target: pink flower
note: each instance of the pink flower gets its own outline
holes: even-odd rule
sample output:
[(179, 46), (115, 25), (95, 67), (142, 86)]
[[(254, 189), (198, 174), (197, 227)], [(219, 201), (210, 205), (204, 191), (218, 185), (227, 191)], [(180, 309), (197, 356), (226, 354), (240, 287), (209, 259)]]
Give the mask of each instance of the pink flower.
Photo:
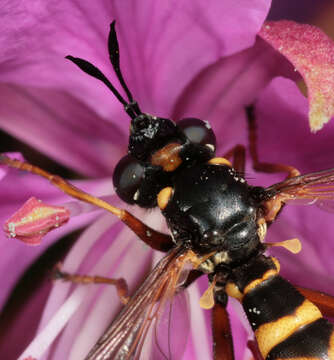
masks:
[[(312, 135), (308, 126), (308, 103), (291, 79), (299, 79), (298, 71), (305, 78), (309, 91), (311, 128), (318, 130), (332, 115), (333, 60), (329, 55), (334, 45), (317, 29), (289, 23), (269, 23), (262, 27), (271, 2), (260, 0), (225, 1), (172, 1), (160, 3), (150, 0), (139, 3), (134, 0), (90, 2), (41, 0), (33, 2), (12, 0), (4, 5), (0, 36), (1, 49), (0, 91), (5, 105), (0, 107), (0, 127), (52, 158), (86, 177), (73, 183), (94, 195), (107, 196), (109, 201), (117, 206), (125, 207), (114, 195), (111, 177), (114, 166), (126, 152), (129, 121), (121, 106), (107, 89), (78, 70), (63, 57), (69, 54), (86, 59), (102, 70), (114, 85), (118, 83), (109, 63), (106, 45), (109, 23), (116, 18), (120, 46), (121, 66), (128, 85), (144, 112), (177, 120), (183, 117), (194, 116), (210, 121), (218, 140), (217, 154), (222, 154), (234, 145), (247, 143), (244, 106), (255, 102), (259, 131), (259, 152), (262, 161), (292, 164), (304, 173), (333, 167), (332, 152), (333, 123), (329, 123), (321, 132)], [(89, 273), (127, 279), (131, 293), (143, 278), (158, 255), (149, 250), (113, 217), (70, 199), (41, 179), (31, 175), (0, 167), (1, 224), (6, 221), (32, 195), (48, 204), (63, 205), (71, 209), (71, 219), (67, 224), (47, 235), (40, 246), (32, 248), (0, 234), (0, 244), (3, 255), (0, 264), (2, 290), (0, 299), (2, 306), (19, 277), (48, 247), (63, 235), (88, 225), (64, 260), (63, 269), (69, 272)], [(48, 359), (82, 359), (120, 308), (120, 303), (114, 287), (82, 286), (73, 288), (67, 283), (56, 282), (50, 291), (47, 282), (27, 300), (1, 344), (0, 352), (16, 358), (34, 338), (37, 330), (40, 335), (21, 356)], [(330, 257), (331, 217), (317, 208), (287, 206), (279, 220), (269, 229), (268, 242), (300, 237), (304, 247), (302, 256), (291, 255), (280, 249), (274, 251), (281, 260), (282, 273), (294, 283), (325, 291), (332, 288), (333, 264)], [(190, 288), (192, 332), (184, 358), (202, 359), (211, 357), (211, 341), (206, 320), (208, 313), (199, 312), (198, 300), (205, 287), (205, 283)], [(236, 359), (243, 358), (248, 331), (240, 322), (239, 309), (232, 300), (229, 305), (234, 333)], [(278, 175), (256, 174), (248, 164), (247, 175), (251, 184), (268, 185), (283, 179)], [(134, 208), (132, 212), (154, 227), (163, 227), (163, 220), (158, 213), (146, 213)], [(318, 55), (309, 66), (312, 52)], [(317, 68), (317, 76), (311, 77), (313, 68)], [(322, 86), (326, 79), (326, 92)]]

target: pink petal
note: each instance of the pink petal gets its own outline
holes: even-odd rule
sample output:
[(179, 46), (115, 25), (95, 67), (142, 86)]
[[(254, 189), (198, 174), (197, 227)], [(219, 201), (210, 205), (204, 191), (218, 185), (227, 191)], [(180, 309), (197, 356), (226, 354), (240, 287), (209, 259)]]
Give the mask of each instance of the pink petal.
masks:
[[(199, 304), (199, 300), (201, 295), (199, 289), (198, 284), (195, 284), (189, 288), (190, 310), (191, 314), (190, 315), (191, 328), (192, 332), (191, 334), (192, 346), (195, 355), (193, 358), (189, 357), (189, 359), (195, 359), (199, 360), (203, 359), (208, 358), (212, 351), (211, 338), (208, 336), (209, 332), (207, 327), (205, 323), (205, 312), (209, 312), (200, 308)], [(188, 351), (190, 350), (188, 345)]]
[(262, 91), (275, 76), (283, 75), (291, 77), (295, 75), (291, 66), (287, 61), (262, 39), (258, 38), (254, 46), (237, 54), (227, 57), (208, 67), (199, 74), (189, 85), (180, 98), (174, 109), (173, 118), (178, 119), (182, 117), (193, 116), (208, 120), (216, 133), (218, 147), (227, 151), (237, 143), (248, 144), (246, 122), (244, 116), (244, 107), (254, 102)]
[[(256, 105), (256, 114), (258, 127), (259, 145), (259, 155), (262, 160), (268, 162), (279, 162), (295, 166), (303, 173), (312, 172), (332, 168), (334, 164), (332, 155), (334, 150), (333, 138), (334, 136), (334, 123), (329, 123), (324, 131), (315, 134), (311, 133), (305, 119), (307, 119), (308, 107), (307, 99), (302, 95), (294, 82), (290, 80), (282, 78), (275, 78), (261, 94)], [(258, 178), (261, 174), (255, 172), (255, 178)], [(279, 132), (279, 142), (277, 139), (277, 132)], [(281, 173), (280, 178), (285, 175)]]
[[(0, 182), (8, 173), (9, 172), (14, 170), (5, 165), (0, 164)], [(22, 155), (21, 153), (17, 153), (13, 152), (11, 153), (4, 153), (4, 155), (17, 159), (22, 161), (24, 160)]]
[(262, 28), (259, 35), (281, 53), (288, 58), (303, 77), (308, 87), (309, 101), (310, 106), (309, 115), (310, 126), (312, 131), (320, 130), (330, 119), (334, 114), (334, 42), (319, 29), (313, 26), (295, 23), (290, 21), (280, 21), (278, 22), (267, 22)]
[(134, 0), (112, 2), (105, 0), (97, 2), (61, 1), (50, 1), (46, 4), (40, 0), (33, 4), (29, 0), (22, 1), (14, 0), (6, 5), (0, 28), (0, 44), (5, 52), (0, 60), (2, 64), (1, 75), (2, 81), (28, 85), (64, 88), (96, 109), (101, 114), (112, 114), (115, 119), (123, 110), (107, 89), (73, 67), (64, 57), (69, 54), (87, 59), (103, 70), (113, 83), (117, 82), (109, 64), (106, 44), (110, 22), (115, 19), (120, 42), (121, 65), (130, 87), (142, 106), (143, 110), (168, 115), (172, 104), (189, 81), (204, 67), (216, 61), (222, 56), (234, 53), (251, 45), (266, 16), (270, 6), (270, 0), (240, 0), (237, 7), (232, 0), (207, 2), (186, 0), (181, 3), (175, 0), (158, 6), (154, 0), (147, 1), (138, 8), (138, 2)]
[(5, 84), (0, 84), (0, 91), (7, 105), (0, 108), (0, 127), (20, 139), (28, 143), (40, 151), (61, 163), (88, 175), (105, 175), (110, 174), (117, 161), (126, 151), (126, 141), (118, 127), (104, 120), (86, 105), (64, 91), (50, 89), (26, 88)]
[[(234, 1), (210, 1), (204, 3), (200, 1), (174, 1), (156, 6), (155, 0), (145, 1), (145, 6), (141, 6), (140, 16), (138, 11), (132, 11), (134, 1), (125, 1), (114, 4), (113, 9), (117, 15), (120, 42), (124, 47), (121, 52), (125, 70), (132, 69), (128, 79), (135, 79), (134, 90), (142, 107), (153, 113), (168, 115), (179, 94), (197, 73), (223, 56), (229, 55), (250, 46), (255, 40), (254, 36), (262, 24), (270, 6), (270, 1), (239, 1), (236, 7)], [(132, 27), (126, 26), (129, 22), (137, 25)], [(140, 59), (140, 61), (131, 61), (131, 59)]]
[(25, 294), (24, 298), (16, 299), (20, 304), (15, 307), (15, 320), (12, 320), (13, 316), (13, 309), (6, 308), (7, 311), (12, 312), (12, 314), (4, 313), (2, 316), (3, 331), (0, 340), (0, 348), (1, 354), (6, 354), (6, 358), (11, 359), (17, 359), (21, 351), (28, 345), (31, 340), (31, 338), (37, 330), (41, 315), (39, 309), (43, 309), (47, 300), (52, 284), (49, 279), (45, 280), (42, 285), (36, 287), (32, 293), (28, 289), (28, 294)]

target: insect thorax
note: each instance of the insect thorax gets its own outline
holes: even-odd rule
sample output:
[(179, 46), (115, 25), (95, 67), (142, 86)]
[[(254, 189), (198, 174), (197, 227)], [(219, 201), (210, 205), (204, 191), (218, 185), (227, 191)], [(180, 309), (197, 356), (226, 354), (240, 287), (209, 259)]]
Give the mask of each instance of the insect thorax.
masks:
[(227, 263), (237, 261), (249, 256), (259, 245), (257, 220), (259, 211), (259, 205), (252, 195), (252, 187), (230, 167), (225, 165), (214, 165), (205, 163), (184, 169), (180, 176), (174, 179), (173, 194), (171, 198), (163, 212), (171, 229), (174, 238), (176, 242), (184, 241), (201, 253), (219, 252), (223, 262)]

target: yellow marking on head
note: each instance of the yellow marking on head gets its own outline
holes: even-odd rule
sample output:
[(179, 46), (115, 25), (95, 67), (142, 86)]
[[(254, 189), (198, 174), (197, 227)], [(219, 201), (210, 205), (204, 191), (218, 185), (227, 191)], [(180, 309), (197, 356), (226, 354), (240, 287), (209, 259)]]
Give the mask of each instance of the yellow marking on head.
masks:
[(266, 271), (261, 278), (256, 279), (249, 283), (245, 288), (243, 292), (244, 294), (245, 295), (260, 284), (271, 277), (276, 276), (278, 273), (278, 271), (273, 269), (270, 269)]
[(152, 155), (151, 160), (152, 165), (161, 166), (165, 172), (171, 172), (178, 168), (182, 162), (182, 160), (179, 156), (180, 152), (182, 149), (182, 145), (178, 143), (170, 143), (165, 146), (157, 151)]
[(258, 343), (259, 349), (264, 359), (265, 359), (272, 348), (286, 339), (301, 327), (317, 320), (322, 317), (320, 310), (312, 303), (309, 300), (305, 299), (303, 303), (297, 308), (293, 314), (285, 316), (277, 320), (262, 325), (254, 332)]
[(172, 196), (173, 192), (173, 188), (171, 187), (165, 187), (158, 193), (157, 198), (157, 202), (160, 209), (163, 210), (165, 209), (169, 201)]
[(241, 293), (239, 289), (235, 283), (228, 281), (225, 287), (225, 290), (228, 296), (235, 298), (241, 302), (243, 298), (244, 295)]
[(215, 165), (226, 165), (230, 167), (232, 167), (232, 165), (230, 161), (222, 157), (216, 157), (211, 159), (207, 162), (210, 164)]

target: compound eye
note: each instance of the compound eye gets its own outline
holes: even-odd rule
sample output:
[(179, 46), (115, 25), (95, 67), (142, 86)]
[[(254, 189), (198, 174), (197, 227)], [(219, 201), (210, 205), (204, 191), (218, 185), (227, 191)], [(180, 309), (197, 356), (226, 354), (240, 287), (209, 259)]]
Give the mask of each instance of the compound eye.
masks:
[(209, 150), (215, 151), (216, 145), (216, 138), (214, 133), (211, 127), (208, 122), (195, 118), (185, 118), (180, 120), (177, 124), (182, 130), (189, 140), (193, 143), (205, 145), (211, 149)]
[(144, 174), (144, 168), (135, 158), (130, 155), (125, 155), (118, 163), (114, 171), (113, 176), (113, 184), (116, 192), (119, 197), (124, 201), (130, 204), (136, 203), (136, 194), (142, 182)]

